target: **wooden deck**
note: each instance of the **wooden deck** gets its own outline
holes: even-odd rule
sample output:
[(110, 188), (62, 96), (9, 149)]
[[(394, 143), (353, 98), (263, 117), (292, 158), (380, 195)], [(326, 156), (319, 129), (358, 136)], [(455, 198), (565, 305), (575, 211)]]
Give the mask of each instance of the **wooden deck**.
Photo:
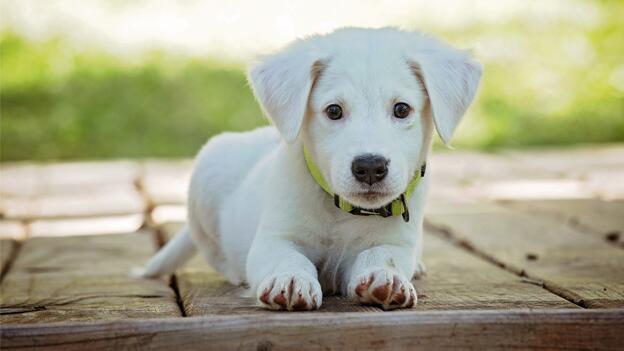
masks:
[(457, 151), (436, 153), (431, 163), (433, 182), (426, 216), (425, 257), (429, 275), (415, 281), (420, 302), (413, 310), (385, 312), (377, 308), (359, 306), (342, 297), (326, 297), (320, 311), (283, 313), (262, 310), (238, 287), (229, 285), (198, 257), (168, 280), (141, 280), (130, 278), (129, 269), (143, 264), (173, 233), (185, 216), (185, 189), (192, 163), (188, 161), (135, 161), (2, 165), (0, 180), (0, 265), (1, 271), (0, 348), (7, 349), (119, 350), (128, 348), (171, 349), (354, 349), (536, 348), (555, 349), (622, 349), (624, 342), (624, 145), (555, 150), (490, 154)]

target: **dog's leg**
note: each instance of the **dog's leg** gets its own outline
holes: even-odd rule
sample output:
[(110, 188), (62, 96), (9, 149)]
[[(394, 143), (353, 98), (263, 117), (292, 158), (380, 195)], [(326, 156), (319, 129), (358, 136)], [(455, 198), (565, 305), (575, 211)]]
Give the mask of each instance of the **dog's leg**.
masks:
[(319, 308), (322, 302), (322, 293), (320, 284), (317, 277), (317, 270), (313, 263), (305, 256), (290, 242), (280, 239), (255, 240), (248, 257), (247, 268), (248, 279), (255, 292), (259, 304), (265, 308), (277, 310), (311, 310)]
[(365, 250), (358, 255), (351, 269), (348, 277), (347, 294), (360, 303), (378, 305), (384, 309), (407, 308), (413, 307), (417, 301), (416, 291), (409, 278), (413, 275), (414, 267), (412, 252), (410, 248), (388, 245), (382, 245)]

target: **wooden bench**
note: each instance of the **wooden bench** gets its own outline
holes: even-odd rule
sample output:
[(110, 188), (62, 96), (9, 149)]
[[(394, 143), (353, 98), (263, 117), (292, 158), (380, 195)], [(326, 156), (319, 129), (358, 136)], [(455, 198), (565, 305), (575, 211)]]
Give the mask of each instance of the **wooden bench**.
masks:
[(36, 164), (2, 164), (0, 212), (0, 348), (7, 349), (113, 350), (131, 348), (168, 349), (354, 349), (414, 349), (471, 348), (622, 349), (624, 340), (624, 146), (609, 147), (486, 154), (456, 151), (436, 154), (431, 163), (433, 185), (426, 216), (424, 258), (429, 274), (414, 281), (420, 298), (415, 309), (387, 312), (372, 306), (360, 306), (341, 296), (326, 297), (320, 311), (287, 313), (262, 310), (242, 287), (230, 285), (198, 256), (173, 276), (162, 280), (134, 279), (128, 274), (132, 267), (141, 266), (179, 227), (184, 217), (184, 191), (192, 164), (188, 161), (131, 161), (42, 165)]

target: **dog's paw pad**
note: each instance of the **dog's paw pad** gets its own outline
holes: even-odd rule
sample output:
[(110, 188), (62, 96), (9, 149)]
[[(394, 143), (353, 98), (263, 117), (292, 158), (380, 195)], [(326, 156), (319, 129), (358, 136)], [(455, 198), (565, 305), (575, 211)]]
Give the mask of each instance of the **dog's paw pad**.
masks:
[(350, 295), (361, 303), (366, 304), (378, 305), (385, 310), (400, 308), (411, 308), (416, 304), (417, 298), (416, 292), (411, 282), (397, 274), (386, 270), (378, 270), (359, 277), (349, 288)]
[(307, 310), (313, 310), (320, 307), (322, 299), (322, 294), (320, 284), (316, 279), (305, 273), (294, 273), (292, 274), (285, 274), (269, 277), (261, 283), (258, 292), (258, 300), (263, 307), (276, 310), (302, 311)]

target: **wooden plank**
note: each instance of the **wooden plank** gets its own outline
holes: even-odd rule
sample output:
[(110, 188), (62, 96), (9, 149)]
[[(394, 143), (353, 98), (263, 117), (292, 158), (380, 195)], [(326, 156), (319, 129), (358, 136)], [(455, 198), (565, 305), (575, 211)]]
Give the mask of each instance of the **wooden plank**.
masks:
[(581, 146), (562, 148), (542, 148), (529, 151), (525, 150), (519, 151), (507, 151), (503, 153), (512, 159), (517, 163), (530, 170), (544, 171), (565, 176), (578, 177), (599, 170), (612, 170), (624, 168), (624, 146), (621, 144), (607, 145)]
[(151, 212), (151, 219), (154, 224), (158, 226), (163, 225), (170, 223), (177, 223), (185, 221), (187, 217), (187, 210), (185, 205), (160, 205), (153, 208)]
[(189, 160), (177, 160), (175, 161), (147, 161), (142, 164), (143, 168), (143, 175), (141, 178), (141, 185), (146, 195), (153, 205), (172, 204), (184, 204), (186, 201), (188, 186), (190, 179), (193, 163)]
[(432, 182), (430, 198), (430, 202), (453, 202), (460, 203), (486, 200), (515, 199), (525, 200), (570, 198), (575, 199), (597, 197), (600, 193), (600, 189), (588, 180), (559, 173), (547, 168), (543, 169), (528, 166), (521, 161), (516, 160), (504, 154), (478, 154), (467, 152), (454, 153), (443, 153), (439, 157), (432, 156), (431, 168)]
[(86, 191), (92, 191), (95, 189), (104, 189), (121, 184), (134, 184), (140, 173), (140, 166), (137, 162), (131, 161), (105, 161), (103, 162), (82, 162), (58, 163), (42, 166), (39, 176), (40, 184), (40, 189), (39, 194), (58, 194), (80, 192), (82, 188)]
[(4, 163), (0, 166), (2, 175), (0, 178), (0, 193), (3, 197), (9, 195), (13, 195), (28, 196), (33, 195), (37, 192), (39, 180), (38, 176), (40, 168), (39, 164), (25, 163)]
[(508, 269), (527, 276), (539, 284), (543, 281), (545, 287), (584, 307), (595, 308), (624, 307), (624, 251), (592, 236), (578, 231), (554, 219), (510, 211), (491, 205), (464, 205), (448, 210), (435, 211), (430, 209), (427, 216), (428, 222), (457, 240), (463, 245), (503, 265)]
[(107, 161), (103, 162), (77, 162), (48, 164), (16, 163), (2, 165), (2, 177), (0, 177), (0, 195), (19, 196), (24, 197), (47, 194), (66, 194), (110, 191), (110, 189), (120, 185), (125, 186), (132, 185), (140, 173), (140, 165), (133, 161)]
[(5, 197), (0, 200), (0, 206), (5, 218), (12, 219), (54, 218), (71, 217), (90, 217), (120, 215), (142, 213), (145, 209), (145, 204), (142, 198), (133, 186), (129, 184), (126, 186), (104, 192), (71, 193), (30, 197)]
[(41, 350), (61, 349), (66, 350), (93, 350), (147, 349), (162, 350), (180, 349), (187, 350), (202, 350), (208, 348), (218, 350), (344, 350), (485, 349), (541, 349), (558, 350), (581, 349), (620, 349), (624, 340), (624, 311), (620, 310), (512, 310), (508, 311), (470, 311), (430, 312), (414, 311), (399, 313), (277, 313), (262, 315), (227, 316), (86, 323), (62, 323), (54, 325), (34, 325), (4, 326), (0, 331), (4, 349), (9, 350), (27, 348)]
[(174, 291), (163, 281), (135, 279), (129, 276), (130, 269), (141, 265), (155, 252), (155, 241), (151, 231), (130, 234), (58, 238), (37, 238), (26, 241), (21, 248), (18, 256), (0, 288), (1, 306), (0, 322), (4, 325), (19, 323), (41, 323), (63, 321), (107, 320), (111, 319), (171, 317), (180, 315)]
[(540, 149), (529, 152), (523, 151), (504, 152), (516, 163), (529, 170), (537, 172), (548, 172), (570, 180), (577, 180), (583, 184), (583, 190), (588, 193), (590, 197), (613, 200), (617, 199), (624, 200), (624, 183), (620, 180), (624, 178), (624, 146), (618, 144), (600, 146), (581, 146), (566, 148)]
[(592, 198), (595, 194), (585, 181), (574, 179), (556, 178), (558, 179), (531, 178), (526, 179), (513, 179), (490, 182), (484, 182), (470, 189), (467, 193), (476, 199), (495, 200), (523, 200), (528, 201), (548, 199), (579, 199)]
[(426, 230), (424, 241), (424, 261), (427, 268), (427, 275), (419, 280), (413, 280), (419, 295), (419, 301), (416, 308), (422, 310), (508, 309), (515, 308), (573, 308), (578, 307), (562, 298), (549, 292), (543, 288), (530, 283), (520, 277), (453, 245)]
[(624, 182), (618, 181), (624, 177), (624, 148), (620, 144), (611, 146), (567, 148), (563, 149), (549, 149), (515, 152), (504, 152), (492, 154), (458, 151), (433, 153), (430, 165), (432, 177), (431, 200), (436, 201), (442, 200), (463, 202), (469, 199), (529, 199), (533, 200), (566, 198), (571, 199), (597, 198), (615, 200), (624, 198)]
[(547, 171), (537, 171), (524, 167), (506, 154), (498, 153), (480, 153), (456, 150), (452, 151), (440, 151), (432, 154), (431, 160), (428, 164), (428, 171), (431, 176), (431, 184), (429, 202), (445, 201), (462, 202), (471, 201), (483, 197), (483, 187), (499, 181), (511, 179), (532, 179), (536, 177), (545, 178), (561, 178)]
[(26, 226), (22, 221), (14, 220), (8, 220), (0, 219), (0, 239), (7, 239), (22, 240), (27, 237), (27, 231)]
[(103, 217), (81, 218), (51, 219), (37, 219), (30, 223), (29, 228), (30, 237), (76, 236), (79, 235), (121, 234), (136, 231), (144, 224), (144, 214), (130, 214), (130, 215), (110, 216)]
[[(246, 295), (246, 288), (239, 286), (235, 286), (229, 283), (206, 262), (200, 254), (196, 254), (190, 262), (176, 272), (175, 276), (177, 286), (184, 311), (186, 316), (198, 316), (210, 314), (235, 315), (254, 313), (264, 313), (268, 312), (256, 307), (254, 299)], [(168, 241), (174, 236), (181, 226), (181, 222), (169, 222), (161, 226), (164, 241)]]
[(550, 200), (528, 201), (508, 201), (502, 202), (502, 205), (525, 212), (538, 215), (547, 215), (589, 234), (593, 235), (608, 242), (624, 246), (624, 201), (608, 201), (596, 199), (581, 199), (577, 200)]
[[(528, 283), (513, 273), (508, 272), (453, 245), (428, 232), (425, 239), (425, 260), (428, 270), (427, 276), (414, 281), (419, 295), (418, 310), (502, 309), (511, 308), (577, 308), (577, 306), (538, 286)], [(258, 308), (255, 303), (255, 299), (248, 296), (245, 288), (231, 285), (212, 268), (204, 262), (201, 256), (197, 255), (190, 263), (176, 274), (178, 288), (187, 316), (197, 316), (213, 314), (229, 314), (272, 313)], [(382, 311), (376, 307), (362, 306), (345, 297), (333, 296), (325, 296), (320, 312)], [(180, 225), (165, 225), (166, 238), (170, 238)]]
[[(600, 169), (594, 170), (585, 176), (584, 176), (589, 187), (597, 197), (607, 200), (624, 200), (624, 182), (621, 181), (624, 179), (624, 165), (615, 169), (607, 170), (609, 169)], [(624, 158), (623, 154), (622, 158)]]

